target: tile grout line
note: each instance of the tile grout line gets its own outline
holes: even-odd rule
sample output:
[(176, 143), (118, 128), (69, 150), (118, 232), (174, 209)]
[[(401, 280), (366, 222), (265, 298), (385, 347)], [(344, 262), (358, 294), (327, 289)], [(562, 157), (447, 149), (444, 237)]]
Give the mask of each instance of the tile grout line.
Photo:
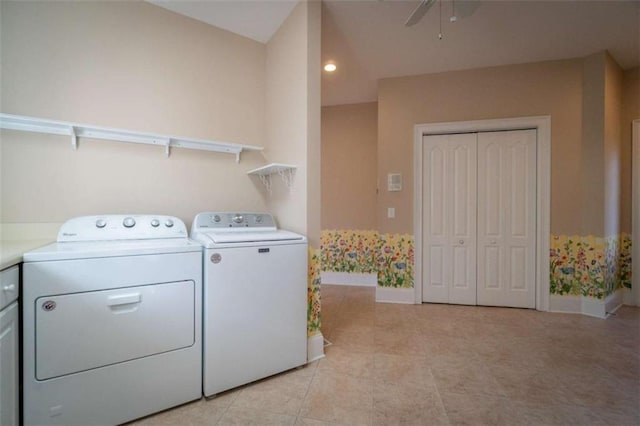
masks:
[[(220, 423), (227, 413), (238, 397), (239, 397), (240, 393), (244, 391), (244, 389), (242, 389), (238, 391), (230, 390), (230, 391), (235, 393), (235, 395), (231, 400), (228, 405), (224, 408), (221, 414), (214, 424), (215, 425), (213, 426), (221, 424)], [(203, 396), (205, 403), (208, 402), (207, 398)], [(217, 395), (213, 398), (217, 398), (218, 396)]]
[(443, 401), (438, 384), (436, 380), (434, 375), (433, 375), (431, 367), (427, 367), (430, 375), (433, 380), (438, 398), (439, 401), (441, 405), (445, 416), (449, 425), (451, 424), (451, 421), (449, 417), (449, 413), (448, 413)]
[(299, 408), (295, 418), (295, 422), (297, 423), (300, 418), (300, 416), (304, 403), (305, 402), (312, 384), (315, 380), (319, 365), (320, 361), (322, 360), (316, 360), (318, 361), (313, 361), (318, 363), (319, 364), (315, 366), (311, 379), (308, 384), (303, 399), (302, 397), (302, 402)]

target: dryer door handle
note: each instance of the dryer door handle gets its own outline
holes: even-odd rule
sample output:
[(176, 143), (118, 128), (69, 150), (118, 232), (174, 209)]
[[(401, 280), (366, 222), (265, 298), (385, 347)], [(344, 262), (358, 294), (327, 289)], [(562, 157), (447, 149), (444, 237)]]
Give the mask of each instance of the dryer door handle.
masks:
[(129, 293), (131, 294), (126, 294), (110, 296), (108, 298), (107, 305), (112, 307), (131, 304), (140, 303), (142, 298), (140, 293)]

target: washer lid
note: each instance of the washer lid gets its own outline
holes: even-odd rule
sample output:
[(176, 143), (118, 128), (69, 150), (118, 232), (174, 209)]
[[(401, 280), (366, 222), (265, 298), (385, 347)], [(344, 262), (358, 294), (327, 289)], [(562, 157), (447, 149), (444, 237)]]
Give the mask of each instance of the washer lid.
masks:
[(202, 249), (201, 245), (187, 238), (170, 238), (166, 239), (134, 240), (106, 241), (62, 242), (53, 243), (28, 252), (23, 255), (24, 262), (51, 261), (124, 256), (167, 254), (189, 252), (200, 252)]
[(203, 244), (208, 247), (213, 245), (228, 244), (233, 244), (259, 242), (284, 242), (288, 241), (295, 242), (301, 242), (306, 241), (305, 236), (284, 230), (268, 231), (240, 231), (236, 230), (231, 232), (223, 232), (200, 232), (191, 236)]

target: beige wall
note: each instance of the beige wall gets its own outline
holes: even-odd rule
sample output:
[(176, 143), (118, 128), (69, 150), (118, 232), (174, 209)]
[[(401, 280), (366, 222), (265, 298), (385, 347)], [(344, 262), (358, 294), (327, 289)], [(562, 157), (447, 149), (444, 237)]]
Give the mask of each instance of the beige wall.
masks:
[(266, 132), (265, 155), (270, 162), (283, 163), (295, 165), (297, 169), (291, 189), (286, 188), (279, 176), (273, 176), (273, 192), (266, 198), (269, 208), (278, 218), (281, 227), (308, 234), (312, 245), (319, 246), (319, 213), (307, 209), (319, 209), (319, 168), (312, 162), (318, 160), (320, 122), (320, 106), (319, 51), (317, 47), (320, 36), (320, 5), (316, 2), (300, 2), (267, 45), (266, 60)]
[(586, 57), (583, 61), (583, 71), (582, 90), (583, 94), (582, 111), (582, 146), (581, 159), (582, 165), (580, 179), (575, 179), (574, 183), (580, 195), (578, 200), (580, 208), (576, 212), (575, 218), (580, 224), (580, 235), (604, 235), (604, 214), (605, 208), (604, 189), (605, 163), (603, 159), (604, 154), (605, 110), (605, 73), (606, 55), (603, 51)]
[[(382, 177), (391, 172), (401, 172), (403, 176), (403, 192), (388, 192), (382, 187), (377, 202), (378, 228), (381, 232), (413, 233), (413, 132), (415, 124), (528, 116), (550, 115), (552, 120), (551, 185), (551, 232), (555, 234), (580, 234), (580, 222), (576, 219), (580, 194), (576, 190), (576, 177), (581, 175), (582, 59), (577, 59), (507, 66), (409, 77), (384, 79), (379, 82), (378, 112), (378, 176)], [(386, 219), (386, 207), (396, 207), (396, 219)]]
[(317, 249), (320, 245), (321, 223), (321, 188), (322, 184), (321, 179), (321, 37), (322, 19), (321, 2), (312, 0), (308, 2), (307, 23), (308, 21), (307, 44), (308, 48), (307, 57), (307, 146), (307, 232), (310, 243)]
[(632, 122), (636, 119), (640, 119), (640, 67), (623, 72), (622, 89), (621, 135), (621, 167), (622, 171), (621, 176), (621, 230), (627, 233), (631, 233), (631, 191), (632, 183), (631, 174), (632, 166), (631, 162), (632, 154)]
[(377, 158), (377, 103), (369, 103), (322, 107), (322, 229), (377, 229), (376, 208)]
[[(1, 112), (157, 133), (265, 146), (265, 67), (266, 49), (264, 45), (176, 14), (144, 2), (22, 2), (1, 1)], [(261, 154), (246, 154), (239, 165), (231, 155), (179, 149), (174, 149), (170, 158), (165, 158), (162, 149), (150, 146), (101, 141), (81, 140), (78, 151), (72, 151), (68, 138), (4, 131), (1, 136), (1, 215), (4, 222), (61, 222), (72, 216), (88, 214), (154, 212), (177, 215), (190, 224), (195, 213), (204, 210), (262, 210), (266, 208), (260, 187), (246, 175), (246, 171), (264, 164)], [(284, 143), (291, 144), (298, 139), (285, 139)]]
[(580, 185), (582, 193), (581, 209), (579, 213), (582, 225), (581, 235), (590, 235), (607, 236), (617, 234), (621, 231), (621, 221), (623, 210), (627, 205), (622, 202), (623, 157), (621, 126), (622, 114), (623, 71), (607, 52), (599, 52), (585, 58), (583, 62), (583, 107), (582, 128), (583, 132), (582, 173), (581, 181), (576, 183)]
[(604, 149), (603, 161), (604, 177), (604, 236), (619, 234), (621, 227), (621, 187), (622, 171), (621, 160), (622, 148), (621, 137), (622, 85), (623, 75), (622, 70), (608, 53), (604, 65), (605, 72), (604, 103), (604, 137), (603, 141)]

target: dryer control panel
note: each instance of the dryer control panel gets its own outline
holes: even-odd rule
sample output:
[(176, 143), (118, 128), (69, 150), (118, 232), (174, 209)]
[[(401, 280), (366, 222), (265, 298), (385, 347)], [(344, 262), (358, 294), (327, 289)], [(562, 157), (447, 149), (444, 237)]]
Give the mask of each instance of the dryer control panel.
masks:
[(63, 224), (58, 234), (57, 242), (98, 241), (171, 238), (187, 238), (188, 234), (184, 222), (177, 217), (160, 215), (102, 215), (98, 216), (85, 216), (73, 218)]
[(215, 228), (219, 229), (230, 228), (258, 228), (266, 230), (276, 229), (275, 221), (271, 215), (267, 213), (230, 212), (229, 212), (207, 212), (198, 214), (194, 220), (193, 226), (196, 228)]

